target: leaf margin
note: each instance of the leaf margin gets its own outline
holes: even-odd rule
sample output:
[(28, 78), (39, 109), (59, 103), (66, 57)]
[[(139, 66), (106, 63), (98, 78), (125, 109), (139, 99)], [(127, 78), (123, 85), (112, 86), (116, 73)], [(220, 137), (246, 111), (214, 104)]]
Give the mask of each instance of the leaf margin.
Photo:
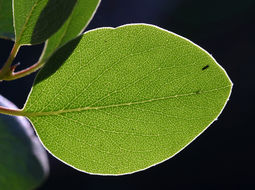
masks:
[[(124, 173), (118, 174), (105, 174), (89, 172), (79, 169), (54, 155), (44, 144), (41, 139), (36, 129), (33, 124), (32, 124), (34, 129), (36, 133), (39, 138), (39, 140), (45, 149), (54, 157), (58, 160), (62, 162), (72, 168), (80, 172), (92, 175), (103, 176), (122, 176), (132, 174), (149, 169), (162, 163), (168, 160), (169, 160), (175, 156), (187, 147), (194, 141), (217, 120), (222, 113), (230, 99), (231, 93), (232, 95), (233, 85), (234, 85), (226, 71), (215, 59), (211, 54), (201, 47), (187, 38), (170, 31), (169, 31), (158, 26), (152, 24), (140, 23), (134, 23), (130, 24), (126, 24), (116, 27), (102, 27), (90, 30), (73, 39), (73, 40), (88, 33), (102, 29), (116, 29), (121, 28), (127, 26), (143, 25), (144, 26), (151, 26), (160, 30), (171, 34), (175, 36), (185, 40), (195, 46), (201, 50), (211, 58), (224, 73), (226, 77), (230, 83), (230, 85), (225, 87), (230, 87), (229, 93), (227, 98), (221, 110), (216, 117), (212, 120), (208, 126), (204, 127), (204, 129), (198, 134), (188, 143), (182, 148), (171, 156), (166, 159), (144, 168), (131, 172)], [(24, 112), (24, 108), (25, 108), (31, 94), (33, 90), (33, 85), (29, 93), (26, 101), (21, 111), (24, 116), (28, 117), (29, 115), (27, 112)], [(32, 123), (29, 118), (27, 119)], [(67, 42), (68, 43), (71, 41)]]

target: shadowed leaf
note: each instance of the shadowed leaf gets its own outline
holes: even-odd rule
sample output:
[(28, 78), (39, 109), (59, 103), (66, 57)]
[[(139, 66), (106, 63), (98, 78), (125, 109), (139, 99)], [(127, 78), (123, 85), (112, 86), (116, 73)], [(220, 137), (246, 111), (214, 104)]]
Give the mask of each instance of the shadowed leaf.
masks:
[(73, 9), (77, 2), (77, 0), (29, 0), (30, 1), (24, 0), (13, 0), (15, 26), (16, 42), (21, 45), (26, 44), (36, 44), (41, 43), (47, 40), (47, 39), (58, 31), (68, 18), (72, 12)]
[[(42, 146), (33, 132), (30, 124), (27, 119), (23, 117), (9, 116), (0, 114), (0, 190), (24, 190), (33, 189), (37, 187), (41, 184), (48, 174), (49, 170), (47, 155)], [(0, 96), (0, 106), (16, 109), (18, 108), (6, 99)]]
[(13, 24), (12, 7), (12, 1), (10, 0), (0, 0), (0, 38), (14, 39), (14, 33)]
[(87, 1), (78, 0), (75, 6), (74, 7), (72, 12), (68, 19), (65, 22), (58, 32), (53, 35), (47, 42), (43, 56), (43, 59), (47, 58), (52, 55), (52, 54), (55, 50), (61, 46), (74, 38), (82, 32), (88, 24), (92, 18), (94, 13), (95, 13), (96, 9), (99, 4), (100, 0), (85, 0)]

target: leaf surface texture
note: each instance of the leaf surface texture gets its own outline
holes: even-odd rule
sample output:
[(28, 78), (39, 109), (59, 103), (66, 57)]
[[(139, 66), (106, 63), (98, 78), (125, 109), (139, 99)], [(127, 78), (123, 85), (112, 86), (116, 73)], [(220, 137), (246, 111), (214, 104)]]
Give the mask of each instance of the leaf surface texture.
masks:
[(32, 91), (25, 107), (24, 112), (32, 122), (41, 140), (53, 155), (77, 169), (90, 173), (115, 175), (135, 172), (147, 168), (163, 161), (173, 156), (190, 143), (218, 117), (230, 95), (232, 84), (225, 72), (209, 54), (191, 42), (177, 35), (151, 25), (137, 24), (121, 26), (115, 29), (111, 28), (103, 28), (88, 32), (60, 48), (49, 60), (45, 66), (39, 73), (34, 84)]

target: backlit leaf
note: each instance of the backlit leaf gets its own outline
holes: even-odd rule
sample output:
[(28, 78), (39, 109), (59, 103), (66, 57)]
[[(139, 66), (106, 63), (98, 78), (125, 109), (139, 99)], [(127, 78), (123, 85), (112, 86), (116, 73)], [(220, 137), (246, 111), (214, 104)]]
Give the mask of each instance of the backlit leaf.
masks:
[(177, 35), (154, 26), (139, 24), (137, 25), (126, 25), (115, 29), (111, 28), (104, 28), (91, 31), (65, 45), (54, 54), (42, 70), (38, 74), (31, 93), (23, 112), (32, 122), (40, 138), (45, 146), (54, 155), (78, 170), (98, 174), (109, 174), (114, 175), (130, 173), (148, 168), (172, 157), (190, 143), (210, 125), (220, 114), (230, 95), (232, 84), (225, 72), (209, 54), (191, 42)]
[(36, 44), (41, 43), (45, 41), (59, 30), (68, 18), (70, 15), (78, 0), (13, 0), (14, 14), (14, 25), (16, 37), (16, 43), (21, 45), (26, 44)]

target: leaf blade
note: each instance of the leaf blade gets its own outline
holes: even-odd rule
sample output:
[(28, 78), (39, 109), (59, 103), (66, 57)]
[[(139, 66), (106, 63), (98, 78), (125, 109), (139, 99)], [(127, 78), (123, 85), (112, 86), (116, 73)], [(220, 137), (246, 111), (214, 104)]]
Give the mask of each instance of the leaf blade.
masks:
[(14, 33), (13, 23), (12, 8), (12, 1), (0, 0), (0, 38), (4, 38), (11, 39), (13, 40), (15, 36)]
[[(67, 53), (66, 45), (57, 51), (38, 75), (30, 97), (24, 110), (29, 118), (33, 123), (44, 145), (56, 156), (77, 169), (91, 173), (116, 175), (130, 173), (144, 169), (170, 158), (186, 146), (203, 131), (221, 112), (230, 94), (232, 84), (225, 72), (208, 53), (184, 38), (150, 25), (126, 25), (115, 29), (109, 28), (98, 29), (87, 33), (75, 43), (70, 57), (62, 63), (60, 58)], [(54, 137), (61, 143), (61, 148), (54, 142)], [(57, 69), (54, 68), (55, 64), (61, 62)], [(47, 74), (54, 69), (54, 75)], [(46, 130), (44, 126), (50, 126)]]
[(97, 9), (98, 5), (99, 7), (100, 0), (90, 0), (88, 1), (78, 1), (69, 17), (60, 29), (52, 36), (50, 38), (47, 42), (42, 59), (46, 59), (51, 56), (54, 51), (61, 46), (74, 38), (82, 32), (89, 23)]
[(68, 18), (72, 12), (74, 7), (78, 1), (76, 0), (71, 1), (67, 0), (35, 0), (31, 1), (21, 0), (13, 0), (14, 20), (14, 26), (16, 37), (16, 43), (23, 45), (38, 44), (46, 41), (50, 37), (58, 31)]

